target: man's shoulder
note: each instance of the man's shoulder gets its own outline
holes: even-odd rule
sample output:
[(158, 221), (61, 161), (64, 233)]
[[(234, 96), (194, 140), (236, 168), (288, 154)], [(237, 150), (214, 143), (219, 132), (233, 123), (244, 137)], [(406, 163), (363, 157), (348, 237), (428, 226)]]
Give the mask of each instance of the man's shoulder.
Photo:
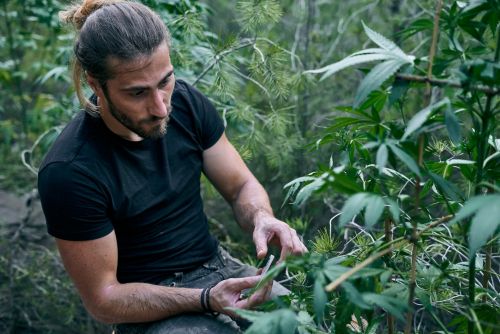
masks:
[(207, 99), (205, 95), (192, 85), (182, 79), (176, 79), (175, 87), (172, 98), (174, 103), (181, 103), (185, 102), (192, 103), (201, 100)]
[(80, 155), (84, 146), (88, 146), (93, 142), (92, 138), (96, 132), (93, 127), (97, 121), (92, 119), (93, 117), (87, 114), (83, 111), (79, 111), (75, 116), (65, 127), (54, 143), (45, 157), (40, 167), (40, 173), (47, 165), (59, 162), (68, 163), (74, 160)]

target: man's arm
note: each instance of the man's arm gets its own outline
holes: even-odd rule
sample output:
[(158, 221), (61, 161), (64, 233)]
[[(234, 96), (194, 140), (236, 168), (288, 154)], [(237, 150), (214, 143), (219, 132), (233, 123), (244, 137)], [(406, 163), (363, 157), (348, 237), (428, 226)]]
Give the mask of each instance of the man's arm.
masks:
[(203, 171), (223, 196), (232, 206), (236, 219), (243, 229), (253, 233), (253, 240), (256, 246), (257, 258), (263, 258), (267, 253), (268, 243), (272, 242), (281, 247), (280, 261), (284, 260), (287, 254), (301, 254), (308, 251), (297, 235), (296, 231), (283, 222), (274, 217), (267, 193), (247, 167), (224, 133), (216, 144), (203, 152)]
[[(55, 239), (65, 267), (79, 292), (85, 306), (91, 315), (99, 321), (106, 323), (145, 322), (158, 320), (181, 313), (202, 311), (200, 300), (201, 289), (174, 288), (142, 283), (130, 283), (122, 284), (118, 282), (116, 277), (117, 263), (117, 248), (115, 232), (112, 232), (106, 236), (95, 240), (85, 241), (71, 241)], [(267, 298), (268, 291), (263, 291), (250, 299), (238, 300), (241, 290), (253, 287), (259, 282), (259, 276), (240, 279), (224, 280), (212, 289), (211, 304), (215, 311), (228, 313), (226, 307), (248, 308), (261, 302)]]

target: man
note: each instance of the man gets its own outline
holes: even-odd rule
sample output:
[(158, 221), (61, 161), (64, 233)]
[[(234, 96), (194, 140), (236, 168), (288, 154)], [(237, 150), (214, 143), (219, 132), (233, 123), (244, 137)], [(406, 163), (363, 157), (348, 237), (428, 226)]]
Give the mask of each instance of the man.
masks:
[[(39, 173), (39, 189), (49, 233), (54, 236), (64, 264), (88, 311), (99, 321), (114, 324), (125, 324), (117, 327), (118, 333), (239, 332), (227, 315), (234, 315), (229, 308), (250, 308), (268, 299), (272, 285), (266, 286), (248, 298), (242, 296), (242, 291), (256, 286), (260, 278), (253, 268), (243, 265), (223, 251), (209, 233), (200, 195), (200, 173), (204, 173), (231, 205), (239, 224), (252, 234), (258, 258), (266, 257), (269, 242), (276, 243), (281, 249), (280, 261), (288, 254), (300, 254), (307, 251), (293, 229), (273, 216), (266, 192), (251, 173), (224, 134), (224, 127), (214, 108), (202, 94), (181, 80), (176, 81), (169, 55), (170, 39), (167, 29), (159, 17), (143, 4), (125, 1), (86, 0), (62, 14), (63, 19), (74, 24), (78, 31), (74, 49), (75, 55), (74, 79), (77, 94), (85, 107), (68, 125), (46, 156)], [(95, 93), (89, 101), (83, 96), (81, 84), (83, 77)], [(216, 317), (209, 314), (223, 313)]]

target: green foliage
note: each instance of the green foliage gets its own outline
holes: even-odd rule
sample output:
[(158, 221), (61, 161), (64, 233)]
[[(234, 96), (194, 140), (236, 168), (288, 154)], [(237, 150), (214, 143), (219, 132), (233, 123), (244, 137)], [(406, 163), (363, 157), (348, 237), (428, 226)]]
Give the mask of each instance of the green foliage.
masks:
[(294, 332), (298, 325), (297, 316), (291, 311), (286, 309), (273, 311), (268, 313), (247, 310), (235, 309), (234, 311), (239, 315), (248, 320), (254, 323), (244, 332), (248, 334), (285, 334)]
[[(266, 279), (286, 277), (292, 294), (264, 307), (269, 312), (237, 311), (254, 323), (248, 332), (279, 333), (371, 333), (388, 331), (386, 314), (394, 315), (396, 332), (407, 324), (405, 314), (412, 311), (415, 332), (467, 332), (472, 322), (476, 331), (486, 333), (498, 331), (498, 273), (488, 265), (488, 256), (498, 257), (498, 210), (500, 138), (497, 126), (499, 110), (498, 93), (486, 93), (484, 88), (499, 92), (498, 38), (499, 0), (447, 1), (439, 15), (439, 39), (430, 73), (430, 49), (434, 24), (434, 1), (392, 2), (358, 0), (346, 2), (271, 0), (226, 1), (144, 0), (169, 26), (173, 40), (172, 57), (177, 76), (187, 80), (208, 95), (222, 115), (231, 141), (270, 193), (273, 203), (284, 203), (278, 213), (303, 236), (311, 252), (302, 258), (290, 258), (267, 273)], [(78, 106), (71, 89), (67, 67), (74, 34), (59, 27), (57, 13), (66, 2), (53, 0), (31, 0), (22, 2), (3, 1), (0, 7), (0, 101), (0, 187), (21, 192), (33, 188), (37, 179), (23, 166), (20, 155), (34, 172), (61, 125), (69, 120)], [(0, 295), (5, 302), (0, 312), (2, 323), (21, 332), (87, 332), (103, 330), (87, 317), (51, 246), (41, 248), (23, 238), (28, 235), (20, 221), (18, 233), (10, 229), (1, 235)], [(223, 202), (204, 181), (206, 210), (225, 245), (253, 259), (254, 246), (240, 244), (241, 237), (221, 223), (232, 220)], [(478, 282), (486, 279), (488, 285), (471, 284), (478, 295), (465, 303), (471, 272)], [(393, 246), (393, 250), (352, 274), (351, 268)], [(348, 277), (332, 292), (324, 288), (349, 273)], [(408, 299), (413, 285), (417, 302), (409, 307)], [(415, 264), (411, 259), (413, 242), (417, 251)], [(282, 202), (282, 184), (289, 192)], [(444, 224), (450, 215), (456, 215), (452, 223)], [(417, 282), (410, 282), (413, 268)], [(323, 74), (317, 82), (313, 74)]]
[[(320, 166), (317, 171), (290, 181), (285, 187), (293, 204), (302, 207), (319, 197), (325, 202), (341, 193), (347, 198), (339, 211), (334, 211), (330, 223), (335, 222), (354, 248), (344, 247), (340, 254), (352, 260), (345, 264), (353, 266), (370, 255), (374, 258), (371, 268), (392, 269), (375, 285), (361, 287), (350, 281), (360, 273), (358, 266), (347, 274), (347, 270), (334, 267), (326, 281), (318, 281), (330, 291), (328, 281), (340, 280), (341, 290), (336, 289), (326, 302), (316, 279), (312, 293), (321, 300), (321, 307), (340, 299), (343, 308), (334, 319), (324, 318), (322, 323), (332, 321), (340, 333), (349, 320), (370, 309), (389, 312), (398, 320), (395, 327), (408, 330), (421, 319), (432, 319), (419, 330), (452, 332), (466, 328), (468, 332), (498, 329), (489, 316), (480, 311), (484, 306), (499, 317), (500, 306), (493, 296), (498, 294), (496, 283), (499, 274), (492, 272), (491, 259), (498, 251), (499, 218), (498, 205), (499, 177), (497, 171), (498, 104), (499, 14), (498, 1), (454, 2), (445, 4), (439, 13), (441, 38), (437, 44), (436, 53), (421, 49), (421, 45), (430, 45), (434, 23), (431, 17), (420, 17), (413, 22), (406, 22), (398, 35), (400, 43), (421, 42), (409, 57), (393, 42), (363, 24), (365, 34), (381, 48), (368, 48), (352, 54), (337, 62), (304, 72), (308, 74), (322, 74), (321, 83), (337, 72), (355, 65), (379, 61), (360, 82), (352, 107), (336, 107), (340, 112), (323, 126), (325, 132), (310, 147), (344, 153), (331, 155), (328, 167)], [(478, 275), (484, 280), (482, 290), (474, 281)], [(339, 187), (336, 183), (339, 176), (344, 178), (343, 183), (351, 187)], [(464, 297), (452, 299), (461, 295), (467, 290), (468, 304), (463, 303)], [(475, 296), (475, 291), (485, 291), (480, 302)], [(452, 223), (443, 230), (440, 225), (450, 220), (454, 216)], [(450, 313), (457, 318), (450, 324), (446, 320)], [(416, 294), (418, 301), (415, 306), (410, 296)], [(349, 239), (353, 229), (362, 231)], [(373, 320), (373, 314), (365, 314), (365, 319)], [(421, 304), (425, 306), (417, 311), (412, 309)], [(432, 57), (433, 65), (428, 72), (428, 67)], [(310, 307), (319, 309), (316, 301)], [(442, 258), (435, 256), (444, 251)]]
[(474, 215), (469, 228), (469, 253), (470, 257), (475, 257), (476, 253), (491, 237), (498, 229), (500, 225), (500, 206), (498, 205), (500, 202), (500, 195), (496, 194), (497, 195), (490, 195), (474, 197), (468, 200), (456, 215), (452, 222), (462, 220), (472, 215)]

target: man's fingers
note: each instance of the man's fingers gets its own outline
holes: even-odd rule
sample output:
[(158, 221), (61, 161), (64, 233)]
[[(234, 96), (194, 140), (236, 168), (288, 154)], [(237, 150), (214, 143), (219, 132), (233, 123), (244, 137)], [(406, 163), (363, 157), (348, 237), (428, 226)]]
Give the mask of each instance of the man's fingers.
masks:
[(239, 291), (250, 288), (254, 287), (259, 282), (260, 278), (260, 276), (249, 276), (251, 277), (240, 278), (228, 279), (225, 281), (229, 288), (234, 291)]
[(259, 305), (268, 300), (270, 297), (273, 281), (270, 281), (263, 286), (253, 294), (247, 298), (247, 302), (246, 307), (249, 308), (254, 306)]
[(261, 233), (259, 233), (255, 235), (254, 239), (254, 243), (256, 247), (257, 258), (260, 259), (264, 258), (267, 254), (268, 248), (267, 243), (268, 241), (265, 235)]

